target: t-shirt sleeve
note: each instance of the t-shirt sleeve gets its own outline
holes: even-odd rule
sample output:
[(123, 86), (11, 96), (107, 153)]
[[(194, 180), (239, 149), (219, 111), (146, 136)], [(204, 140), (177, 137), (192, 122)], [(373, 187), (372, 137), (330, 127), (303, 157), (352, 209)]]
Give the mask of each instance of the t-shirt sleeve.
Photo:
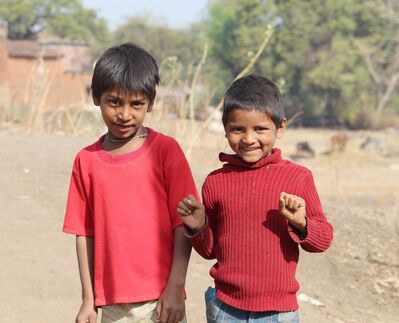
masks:
[(199, 196), (196, 187), (188, 162), (182, 150), (177, 142), (172, 138), (170, 138), (164, 160), (164, 174), (168, 199), (168, 205), (172, 226), (174, 228), (183, 224), (177, 212), (177, 208), (178, 204), (181, 200), (189, 195), (194, 195), (197, 200), (199, 200)]
[(83, 181), (78, 166), (78, 159), (76, 159), (74, 165), (71, 177), (68, 196), (65, 216), (63, 228), (64, 232), (73, 234), (87, 236), (94, 236), (94, 231), (93, 218), (88, 203)]

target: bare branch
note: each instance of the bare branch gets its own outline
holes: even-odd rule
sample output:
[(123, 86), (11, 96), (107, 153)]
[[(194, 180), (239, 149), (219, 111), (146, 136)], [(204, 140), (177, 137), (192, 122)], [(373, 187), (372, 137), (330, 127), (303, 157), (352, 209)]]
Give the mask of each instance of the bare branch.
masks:
[(382, 84), (382, 81), (375, 68), (372, 62), (371, 57), (371, 53), (372, 51), (367, 47), (361, 43), (361, 41), (354, 36), (352, 34), (351, 38), (353, 41), (354, 45), (358, 48), (359, 52), (364, 59), (365, 59), (368, 70), (375, 83), (380, 84)]

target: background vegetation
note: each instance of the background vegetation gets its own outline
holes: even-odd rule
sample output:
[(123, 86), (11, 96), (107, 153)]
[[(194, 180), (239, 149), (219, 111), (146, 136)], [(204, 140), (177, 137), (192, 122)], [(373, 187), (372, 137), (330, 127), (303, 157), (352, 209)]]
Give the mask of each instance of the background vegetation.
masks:
[(207, 7), (208, 14), (204, 20), (196, 22), (186, 29), (174, 29), (165, 24), (157, 22), (151, 16), (143, 15), (130, 17), (114, 31), (109, 30), (104, 19), (100, 18), (95, 11), (83, 7), (80, 0), (1, 0), (0, 5), (0, 17), (8, 21), (11, 39), (35, 39), (40, 32), (45, 31), (63, 38), (87, 40), (92, 44), (94, 59), (100, 51), (113, 44), (128, 41), (136, 42), (153, 53), (160, 63), (164, 85), (181, 89), (193, 80), (204, 89), (200, 96), (206, 96), (215, 106), (219, 101), (225, 88), (251, 60), (264, 41), (267, 30), (273, 28), (273, 34), (266, 48), (251, 68), (251, 72), (262, 74), (277, 82), (283, 90), (288, 116), (300, 110), (304, 111), (300, 121), (304, 122), (314, 116), (327, 116), (337, 118), (341, 124), (351, 128), (379, 128), (398, 125), (399, 111), (399, 18), (399, 0), (249, 0), (210, 0)]

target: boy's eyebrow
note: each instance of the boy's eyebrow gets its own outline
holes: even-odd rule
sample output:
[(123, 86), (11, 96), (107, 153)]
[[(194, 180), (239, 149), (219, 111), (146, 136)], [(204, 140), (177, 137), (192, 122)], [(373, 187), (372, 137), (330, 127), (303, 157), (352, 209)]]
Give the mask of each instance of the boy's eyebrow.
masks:
[[(235, 127), (242, 127), (243, 125), (241, 123), (237, 122), (236, 123), (230, 122), (229, 125)], [(270, 126), (266, 124), (261, 124), (261, 123), (259, 124), (255, 124), (251, 126), (254, 127), (262, 127), (266, 128)]]
[[(116, 94), (106, 94), (105, 97), (107, 98), (111, 98), (115, 99), (124, 100), (124, 98)], [(142, 97), (135, 98), (133, 99), (129, 99), (130, 102), (135, 102), (140, 101), (140, 102), (144, 101), (144, 102), (146, 101), (146, 97), (142, 96)]]
[(114, 98), (121, 99), (119, 96), (111, 94), (106, 94), (105, 97), (108, 98)]

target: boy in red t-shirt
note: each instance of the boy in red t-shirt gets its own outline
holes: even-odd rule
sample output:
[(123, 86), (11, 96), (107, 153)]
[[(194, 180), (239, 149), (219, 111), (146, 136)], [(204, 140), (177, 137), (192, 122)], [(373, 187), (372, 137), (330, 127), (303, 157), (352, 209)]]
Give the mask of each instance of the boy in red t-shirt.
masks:
[(283, 137), (286, 124), (281, 95), (276, 85), (265, 77), (250, 75), (235, 80), (225, 93), (223, 111), (223, 122), (228, 143), (235, 154), (230, 155), (221, 153), (218, 158), (225, 163), (222, 168), (212, 172), (206, 179), (202, 188), (203, 206), (191, 194), (179, 203), (178, 211), (186, 227), (186, 233), (198, 253), (207, 259), (217, 259), (209, 274), (214, 278), (216, 290), (210, 288), (206, 293), (208, 322), (298, 322), (298, 306), (296, 294), (299, 288), (295, 275), (299, 254), (299, 245), (305, 250), (311, 252), (321, 252), (326, 250), (332, 242), (333, 228), (328, 222), (323, 212), (310, 170), (281, 158), (281, 150), (274, 148), (275, 140)]
[(83, 302), (76, 319), (78, 323), (97, 322), (97, 307), (102, 307), (102, 322), (172, 322), (185, 321), (184, 288), (191, 246), (184, 234), (181, 220), (176, 210), (179, 201), (190, 193), (197, 191), (189, 166), (181, 149), (174, 139), (142, 125), (146, 114), (151, 111), (159, 81), (158, 67), (154, 58), (143, 49), (133, 44), (128, 43), (107, 49), (97, 60), (92, 79), (92, 94), (95, 105), (99, 106), (108, 131), (95, 143), (81, 150), (77, 155), (73, 166), (63, 231), (76, 235), (76, 245), (82, 289)]

